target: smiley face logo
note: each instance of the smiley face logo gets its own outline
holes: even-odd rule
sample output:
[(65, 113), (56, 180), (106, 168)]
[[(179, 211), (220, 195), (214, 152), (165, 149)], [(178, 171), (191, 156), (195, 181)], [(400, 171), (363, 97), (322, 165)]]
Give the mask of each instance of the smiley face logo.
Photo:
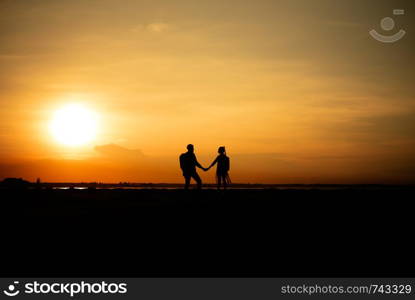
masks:
[[(406, 32), (405, 31), (401, 29), (396, 33), (392, 35), (384, 35), (379, 33), (374, 29), (373, 29), (369, 31), (369, 33), (373, 38), (381, 42), (386, 43), (393, 43), (399, 40), (404, 36)], [(389, 31), (393, 29), (395, 26), (395, 22), (391, 17), (386, 17), (381, 20), (380, 24), (381, 28), (385, 31)], [(404, 10), (402, 9), (396, 9), (392, 11), (394, 15), (404, 15)]]
[(21, 292), (15, 288), (17, 287), (16, 286), (20, 283), (18, 281), (14, 281), (12, 285), (11, 283), (8, 287), (8, 289), (3, 291), (5, 295), (12, 297), (17, 295)]

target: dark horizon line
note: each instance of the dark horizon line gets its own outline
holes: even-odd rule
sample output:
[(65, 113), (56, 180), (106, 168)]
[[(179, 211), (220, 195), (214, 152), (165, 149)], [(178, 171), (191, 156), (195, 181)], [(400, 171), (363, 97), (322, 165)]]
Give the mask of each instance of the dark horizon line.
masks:
[[(38, 183), (42, 185), (65, 186), (112, 186), (135, 187), (158, 186), (169, 186), (173, 187), (179, 186), (183, 186), (183, 183), (155, 182), (132, 182), (122, 181), (117, 183), (115, 182), (82, 181), (76, 181), (72, 182), (68, 181), (59, 181), (43, 182), (43, 181)], [(283, 187), (292, 186), (331, 186), (335, 187), (340, 186), (373, 186), (371, 187), (379, 186), (400, 187), (405, 186), (409, 187), (414, 186), (415, 188), (415, 183), (411, 184), (400, 184), (378, 183), (285, 183), (246, 183), (240, 182), (238, 183), (232, 183), (231, 186), (251, 186), (272, 187), (285, 186)], [(204, 186), (216, 186), (216, 183), (212, 182), (203, 183)], [(37, 181), (25, 181), (31, 184), (37, 184)]]

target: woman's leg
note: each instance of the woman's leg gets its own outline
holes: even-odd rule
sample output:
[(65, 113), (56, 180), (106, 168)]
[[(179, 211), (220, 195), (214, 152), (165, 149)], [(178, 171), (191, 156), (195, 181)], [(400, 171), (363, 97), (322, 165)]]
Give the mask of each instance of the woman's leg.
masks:
[(222, 175), (223, 186), (225, 190), (227, 187), (227, 177), (226, 179), (227, 175), (225, 174)]
[(217, 174), (217, 189), (219, 190), (221, 185), (222, 175), (221, 174)]

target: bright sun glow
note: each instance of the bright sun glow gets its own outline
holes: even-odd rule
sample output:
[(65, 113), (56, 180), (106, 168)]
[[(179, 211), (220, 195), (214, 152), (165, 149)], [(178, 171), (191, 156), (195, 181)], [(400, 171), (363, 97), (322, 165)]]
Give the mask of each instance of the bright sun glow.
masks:
[(54, 138), (60, 143), (69, 146), (81, 146), (93, 140), (96, 136), (98, 123), (96, 114), (82, 105), (78, 104), (71, 104), (63, 107), (55, 112), (50, 123), (50, 130)]

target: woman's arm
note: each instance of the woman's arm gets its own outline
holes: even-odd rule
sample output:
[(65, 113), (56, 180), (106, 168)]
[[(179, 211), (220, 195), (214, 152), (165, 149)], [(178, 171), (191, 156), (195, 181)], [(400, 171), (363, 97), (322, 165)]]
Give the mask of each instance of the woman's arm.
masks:
[(209, 169), (217, 163), (218, 159), (219, 156), (217, 157), (216, 158), (208, 168)]

